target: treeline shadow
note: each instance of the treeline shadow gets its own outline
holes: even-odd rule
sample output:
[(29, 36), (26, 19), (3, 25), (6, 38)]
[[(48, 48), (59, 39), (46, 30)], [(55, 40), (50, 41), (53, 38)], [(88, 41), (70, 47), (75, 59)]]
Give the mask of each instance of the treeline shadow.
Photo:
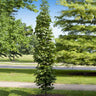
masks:
[[(57, 76), (96, 76), (96, 70), (58, 70), (54, 69), (54, 74)], [(0, 72), (7, 73), (20, 73), (33, 74), (36, 72), (36, 69), (10, 69), (12, 68), (8, 69), (2, 68), (1, 67)]]
[(11, 69), (5, 68), (7, 69), (3, 68), (0, 68), (0, 72), (7, 73), (23, 73), (30, 74), (34, 74), (36, 71), (36, 69), (15, 69), (11, 68), (13, 69), (9, 68)]
[(55, 70), (56, 77), (57, 76), (96, 76), (96, 70)]

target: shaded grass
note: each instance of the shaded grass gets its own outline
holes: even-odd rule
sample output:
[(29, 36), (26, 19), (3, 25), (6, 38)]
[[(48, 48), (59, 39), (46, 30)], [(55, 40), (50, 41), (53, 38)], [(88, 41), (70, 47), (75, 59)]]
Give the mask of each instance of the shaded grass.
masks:
[(18, 88), (0, 88), (0, 96), (30, 96), (32, 94), (39, 94), (41, 92), (37, 89), (32, 89)]
[[(56, 83), (63, 84), (96, 84), (96, 73), (95, 75), (96, 71), (81, 70), (55, 70), (56, 78), (57, 78)], [(0, 69), (0, 81), (11, 81), (26, 82), (34, 82), (35, 78), (34, 74), (36, 71), (36, 69)], [(94, 76), (90, 75), (92, 74), (95, 74)]]
[[(33, 89), (19, 88), (0, 88), (0, 96), (29, 96), (33, 94), (40, 94), (40, 90), (38, 89)], [(54, 90), (48, 93), (51, 94), (61, 94), (67, 96), (96, 96), (96, 91), (78, 91), (64, 90)]]
[(96, 96), (96, 91), (78, 91), (66, 90), (54, 90), (51, 92), (49, 93), (58, 94), (62, 94), (66, 96)]
[(76, 75), (79, 76), (96, 76), (96, 70), (55, 70), (56, 75), (63, 76), (63, 75), (66, 76), (64, 75), (76, 76)]

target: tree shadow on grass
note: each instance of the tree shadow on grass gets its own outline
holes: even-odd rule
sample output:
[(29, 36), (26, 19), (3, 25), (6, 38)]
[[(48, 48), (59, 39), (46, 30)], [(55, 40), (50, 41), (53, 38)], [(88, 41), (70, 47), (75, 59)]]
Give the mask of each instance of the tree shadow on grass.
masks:
[(8, 96), (29, 96), (30, 94), (30, 93), (19, 90), (11, 90)]
[[(56, 76), (96, 76), (96, 70), (93, 71), (93, 70), (88, 71), (90, 70), (57, 70), (55, 69), (54, 71)], [(36, 69), (6, 69), (2, 68), (4, 69), (0, 69), (0, 72), (7, 73), (20, 73), (33, 74), (36, 72)]]
[(7, 73), (23, 73), (30, 74), (34, 74), (36, 71), (36, 69), (8, 69), (2, 68), (4, 69), (0, 69), (0, 72)]
[(57, 76), (96, 76), (96, 70), (55, 70), (56, 77)]
[(8, 96), (9, 94), (9, 92), (4, 90), (0, 90), (0, 96)]

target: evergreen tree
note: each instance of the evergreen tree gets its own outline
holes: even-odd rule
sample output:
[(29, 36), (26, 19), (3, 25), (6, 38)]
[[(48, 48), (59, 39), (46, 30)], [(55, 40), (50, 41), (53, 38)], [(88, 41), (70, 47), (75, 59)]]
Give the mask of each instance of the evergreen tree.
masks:
[(68, 8), (67, 10), (62, 10), (61, 15), (62, 16), (58, 16), (56, 17), (57, 19), (55, 25), (55, 26), (59, 25), (62, 29), (63, 32), (70, 34), (83, 34), (81, 33), (85, 34), (90, 35), (88, 34), (96, 33), (96, 4), (95, 0), (60, 0), (60, 4)]
[[(95, 0), (59, 0), (61, 5), (62, 5), (68, 8), (66, 10), (61, 10), (61, 15), (56, 17), (57, 20), (56, 21), (55, 26), (59, 26), (61, 27), (63, 32), (69, 34), (66, 36), (60, 36), (56, 41), (57, 51), (59, 48), (59, 51), (57, 53), (57, 58), (58, 60), (63, 62), (84, 65), (84, 64), (89, 65), (95, 65), (96, 57), (95, 59), (96, 50), (95, 43), (96, 41), (95, 36), (91, 36), (91, 35), (96, 33), (96, 12), (95, 14), (96, 8), (96, 4)], [(61, 49), (58, 45), (62, 46), (62, 48)]]
[(60, 35), (59, 38), (56, 38), (56, 55), (57, 53), (56, 58), (57, 56), (56, 60), (59, 62), (70, 64), (81, 65), (95, 65), (96, 67), (96, 44), (95, 46), (96, 42), (96, 36), (92, 36), (80, 35), (63, 35), (65, 36)]
[(35, 61), (38, 62), (37, 70), (36, 75), (36, 81), (35, 81), (37, 84), (42, 90), (43, 91), (45, 92), (45, 96), (46, 95), (48, 90), (52, 90), (53, 88), (53, 84), (55, 80), (55, 77), (53, 73), (54, 73), (52, 67), (52, 66), (54, 62), (54, 55), (55, 49), (54, 51), (55, 46), (54, 48), (54, 43), (52, 41), (52, 31), (50, 30), (50, 26), (51, 20), (49, 14), (48, 8), (49, 8), (48, 4), (46, 0), (42, 0), (41, 9), (40, 7), (41, 11), (40, 13), (37, 17), (36, 23), (37, 22), (35, 30), (36, 37), (38, 41), (37, 47), (36, 45), (35, 48), (35, 54), (34, 52)]

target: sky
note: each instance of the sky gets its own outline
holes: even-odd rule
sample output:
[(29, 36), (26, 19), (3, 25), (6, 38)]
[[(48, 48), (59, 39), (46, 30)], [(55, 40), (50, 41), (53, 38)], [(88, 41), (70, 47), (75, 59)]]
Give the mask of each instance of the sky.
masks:
[[(63, 32), (62, 32), (60, 27), (53, 27), (53, 24), (55, 23), (53, 23), (55, 19), (54, 18), (55, 16), (59, 16), (61, 11), (62, 10), (66, 10), (66, 7), (59, 5), (55, 4), (58, 3), (56, 1), (58, 0), (47, 0), (49, 4), (50, 7), (49, 8), (51, 18), (52, 22), (51, 25), (52, 31), (56, 39), (60, 34), (63, 34)], [(17, 13), (15, 15), (16, 20), (17, 19), (21, 19), (21, 20), (24, 24), (25, 22), (27, 26), (31, 25), (33, 29), (33, 31), (36, 25), (36, 17), (38, 16), (39, 12), (36, 13), (29, 10), (25, 8), (24, 9), (20, 8), (22, 9), (19, 9)], [(41, 2), (41, 0), (36, 1), (38, 2), (35, 1), (32, 3), (36, 5), (38, 10), (39, 10)]]

